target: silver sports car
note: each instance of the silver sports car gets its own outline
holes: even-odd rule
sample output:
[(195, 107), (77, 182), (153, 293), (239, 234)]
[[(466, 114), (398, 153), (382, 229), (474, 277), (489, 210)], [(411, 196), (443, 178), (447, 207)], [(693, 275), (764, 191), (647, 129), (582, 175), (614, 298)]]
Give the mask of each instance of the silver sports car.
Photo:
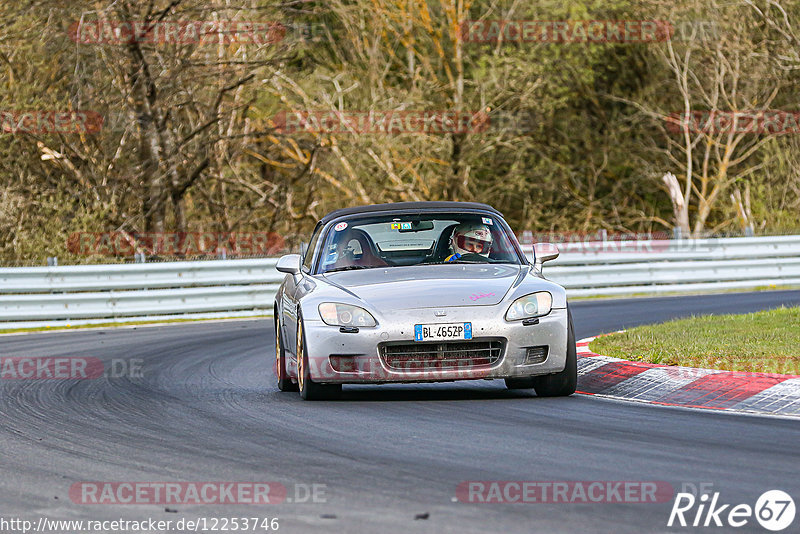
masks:
[(292, 254), (281, 257), (276, 269), (287, 274), (275, 298), (276, 372), (280, 391), (299, 391), (303, 399), (333, 398), (340, 394), (344, 383), (396, 383), (491, 379), (504, 379), (508, 389), (534, 388), (538, 396), (562, 396), (574, 393), (577, 380), (576, 345), (564, 288), (542, 277), (542, 263), (559, 255), (555, 245), (536, 254), (534, 263), (529, 263), (512, 231), (497, 210), (485, 204), (453, 202), (409, 202), (346, 208), (329, 213), (318, 222), (304, 255)]

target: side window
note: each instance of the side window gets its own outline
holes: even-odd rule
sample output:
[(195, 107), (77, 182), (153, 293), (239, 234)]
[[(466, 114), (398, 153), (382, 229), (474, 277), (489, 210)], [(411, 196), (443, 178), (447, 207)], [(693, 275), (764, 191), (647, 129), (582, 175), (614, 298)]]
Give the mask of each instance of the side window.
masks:
[(322, 227), (318, 227), (314, 233), (311, 239), (307, 249), (303, 263), (303, 268), (306, 272), (310, 272), (312, 265), (314, 253), (316, 246), (322, 232)]

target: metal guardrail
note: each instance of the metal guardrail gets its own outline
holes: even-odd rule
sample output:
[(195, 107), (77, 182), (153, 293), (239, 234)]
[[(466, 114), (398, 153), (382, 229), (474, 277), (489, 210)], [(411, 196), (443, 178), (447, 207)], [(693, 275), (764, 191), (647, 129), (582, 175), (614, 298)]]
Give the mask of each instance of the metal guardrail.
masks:
[(224, 286), (271, 283), (277, 288), (284, 276), (273, 268), (278, 258), (262, 258), (264, 259), (195, 261), (131, 264), (82, 265), (51, 267), (26, 267), (0, 268), (0, 304), (4, 294), (69, 292), (86, 291), (103, 291), (204, 286)]
[[(578, 265), (628, 263), (662, 261), (695, 261), (751, 259), (771, 257), (800, 257), (800, 236), (745, 237), (702, 239), (665, 240), (601, 241), (571, 241), (557, 244), (561, 253), (558, 259), (546, 265)], [(530, 256), (531, 246), (523, 246), (524, 251)]]
[[(189, 317), (227, 317), (271, 314), (274, 295), (284, 275), (274, 269), (277, 258), (133, 264), (13, 268), (0, 268), (0, 329)], [(558, 244), (562, 254), (544, 267), (545, 276), (565, 286), (572, 297), (757, 288), (765, 286), (800, 285), (800, 236), (706, 239), (701, 240), (574, 242)], [(531, 245), (523, 250), (531, 257)]]
[(188, 316), (205, 318), (272, 314), (274, 295), (285, 275), (275, 270), (276, 258), (241, 260), (220, 260), (142, 264), (61, 266), (57, 267), (0, 268), (0, 329), (36, 327), (49, 325), (80, 324), (183, 318)]
[[(544, 265), (544, 272), (546, 277), (564, 286), (572, 297), (633, 294), (650, 294), (737, 289), (750, 289), (759, 287), (800, 285), (800, 236), (774, 236), (688, 240), (646, 241), (571, 242), (558, 244), (562, 254), (555, 260)], [(530, 257), (530, 247), (523, 248)]]

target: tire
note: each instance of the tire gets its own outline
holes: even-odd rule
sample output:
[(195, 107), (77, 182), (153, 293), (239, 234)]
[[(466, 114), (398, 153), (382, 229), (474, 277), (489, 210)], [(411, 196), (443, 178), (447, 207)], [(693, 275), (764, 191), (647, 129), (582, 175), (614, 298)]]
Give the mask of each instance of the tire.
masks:
[(279, 323), (280, 319), (278, 317), (276, 311), (275, 330), (276, 372), (278, 389), (283, 392), (298, 391), (298, 386), (288, 375), (286, 368), (286, 357), (284, 348), (281, 342)]
[(297, 332), (297, 340), (298, 384), (300, 395), (304, 400), (330, 400), (338, 398), (341, 394), (342, 390), (341, 384), (320, 384), (315, 382), (311, 379), (310, 372), (309, 357), (305, 348), (306, 344), (302, 318), (298, 313)]
[(522, 378), (506, 378), (505, 383), (506, 387), (511, 390), (522, 389), (529, 389), (534, 388), (535, 383), (534, 382), (535, 377), (524, 377)]
[(568, 309), (568, 332), (566, 364), (565, 369), (558, 373), (543, 376), (533, 377), (533, 386), (538, 397), (543, 397), (570, 396), (576, 391), (577, 383), (577, 356), (576, 343), (571, 314)]

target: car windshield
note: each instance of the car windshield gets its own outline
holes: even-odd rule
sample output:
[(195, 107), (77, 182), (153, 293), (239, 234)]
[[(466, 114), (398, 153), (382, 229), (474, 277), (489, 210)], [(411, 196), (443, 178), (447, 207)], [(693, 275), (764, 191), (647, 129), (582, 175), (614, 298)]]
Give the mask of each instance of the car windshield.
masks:
[(520, 260), (506, 224), (494, 214), (478, 214), (447, 213), (443, 214), (416, 214), (408, 216), (396, 215), (353, 217), (338, 222), (330, 228), (319, 252), (318, 273), (381, 267), (463, 263), (508, 263), (519, 264)]

